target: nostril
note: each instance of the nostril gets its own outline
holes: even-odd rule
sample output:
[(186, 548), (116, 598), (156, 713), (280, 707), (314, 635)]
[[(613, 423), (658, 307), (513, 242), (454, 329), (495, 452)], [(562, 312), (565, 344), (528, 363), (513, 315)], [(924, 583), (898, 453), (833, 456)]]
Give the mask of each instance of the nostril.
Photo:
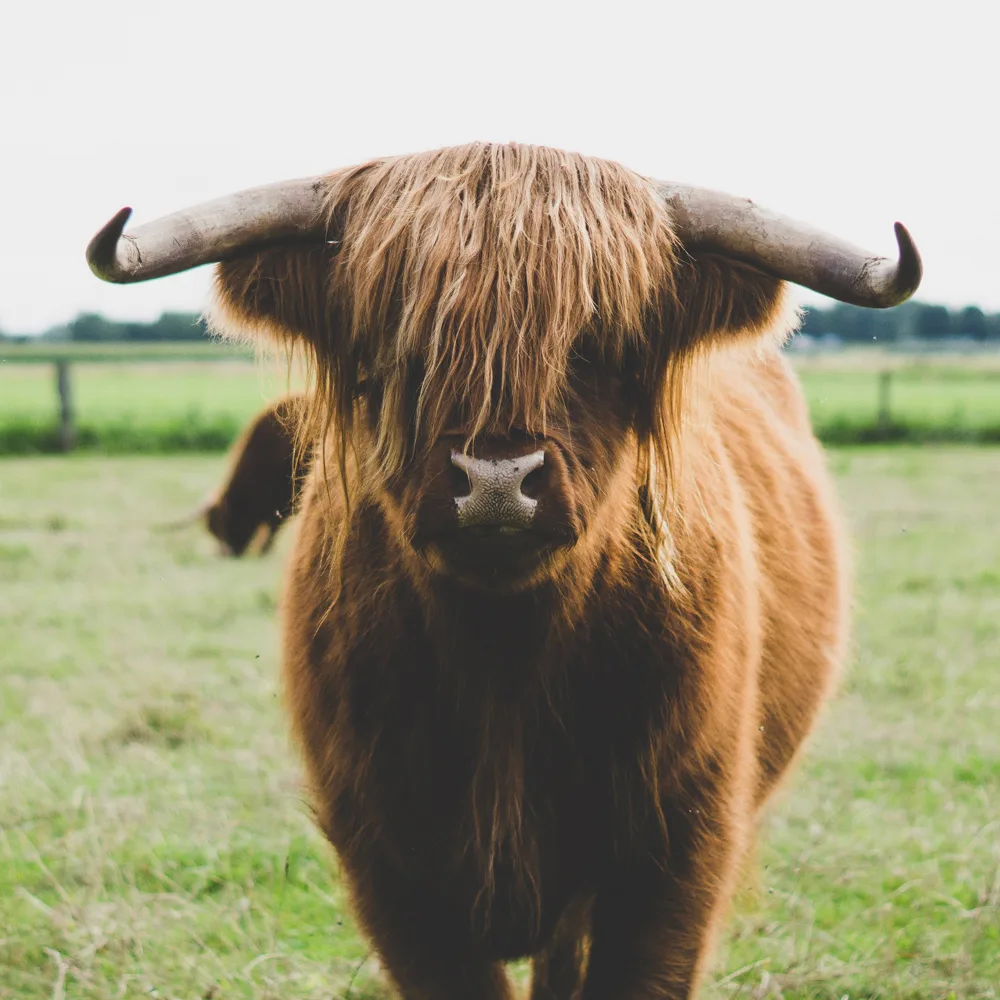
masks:
[(540, 496), (544, 485), (545, 471), (545, 466), (539, 466), (531, 471), (525, 476), (520, 485), (520, 492), (525, 496), (529, 498), (536, 499)]
[(494, 523), (505, 523), (521, 527), (529, 526), (538, 502), (533, 496), (543, 491), (546, 480), (539, 470), (544, 464), (544, 453), (540, 450), (532, 454), (511, 458), (488, 458), (467, 456), (452, 449), (448, 483), (458, 509), (459, 523), (464, 525)]
[(447, 471), (448, 483), (448, 487), (451, 496), (458, 498), (459, 497), (470, 495), (472, 491), (471, 482), (467, 472), (453, 464), (450, 464)]

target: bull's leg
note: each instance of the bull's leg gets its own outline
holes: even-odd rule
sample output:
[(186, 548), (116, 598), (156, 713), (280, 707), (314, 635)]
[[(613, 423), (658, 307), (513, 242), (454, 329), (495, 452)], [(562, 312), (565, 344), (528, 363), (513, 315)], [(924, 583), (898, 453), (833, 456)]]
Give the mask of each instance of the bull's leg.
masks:
[(590, 910), (590, 899), (582, 899), (569, 907), (558, 922), (552, 940), (547, 948), (533, 959), (530, 1000), (576, 1000), (583, 984)]
[(453, 915), (438, 905), (432, 895), (406, 883), (401, 875), (383, 871), (380, 866), (365, 872), (360, 879), (351, 880), (356, 914), (386, 971), (395, 984), (402, 1000), (513, 1000), (513, 993), (503, 964), (472, 953), (467, 946), (467, 937), (456, 924)]
[(276, 532), (276, 528), (274, 524), (268, 522), (266, 525), (266, 536), (264, 537), (259, 549), (259, 556), (264, 556), (269, 552), (273, 544)]
[(704, 816), (697, 829), (677, 830), (671, 822), (670, 862), (659, 865), (649, 861), (622, 873), (596, 897), (592, 921), (592, 941), (582, 1000), (691, 1000), (695, 995), (717, 927), (732, 892), (741, 838), (726, 835), (726, 822)]
[(425, 955), (417, 965), (408, 959), (396, 961), (399, 956), (391, 951), (381, 951), (381, 957), (403, 1000), (513, 1000), (513, 994), (505, 971), (501, 963), (471, 962), (457, 955), (432, 957)]
[(427, 915), (414, 914), (413, 921), (406, 924), (383, 923), (366, 928), (383, 966), (397, 987), (401, 1000), (513, 1000), (513, 993), (502, 963), (467, 954), (459, 947), (449, 948), (435, 935), (424, 933), (420, 926), (421, 921), (428, 919)]

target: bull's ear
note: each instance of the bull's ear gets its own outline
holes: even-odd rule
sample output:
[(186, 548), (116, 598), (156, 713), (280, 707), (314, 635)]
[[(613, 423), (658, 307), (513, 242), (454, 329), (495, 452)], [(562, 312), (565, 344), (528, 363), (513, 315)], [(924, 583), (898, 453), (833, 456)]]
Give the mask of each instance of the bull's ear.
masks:
[(328, 244), (274, 247), (218, 264), (216, 268), (212, 304), (207, 314), (212, 329), (226, 337), (241, 340), (268, 340), (287, 345), (303, 339), (313, 344), (324, 338), (332, 320), (331, 278), (333, 263), (333, 251)]
[(673, 265), (672, 286), (661, 294), (658, 320), (636, 358), (636, 423), (641, 436), (665, 442), (670, 438), (668, 423), (678, 418), (686, 380), (683, 375), (698, 356), (734, 345), (783, 341), (798, 323), (798, 313), (785, 283), (744, 262), (713, 254), (697, 254), (681, 251)]
[(782, 343), (798, 323), (798, 313), (785, 283), (744, 262), (712, 254), (685, 254), (679, 258), (674, 273), (676, 298), (666, 309), (665, 322), (673, 350), (699, 349), (757, 340), (769, 336)]

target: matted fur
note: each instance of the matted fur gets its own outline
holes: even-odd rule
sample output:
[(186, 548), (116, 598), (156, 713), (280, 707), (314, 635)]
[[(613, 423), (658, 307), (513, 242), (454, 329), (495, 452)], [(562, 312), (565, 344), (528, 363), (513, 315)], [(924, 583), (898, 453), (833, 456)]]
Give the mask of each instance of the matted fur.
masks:
[[(267, 337), (305, 352), (317, 387), (306, 434), (314, 441), (336, 427), (342, 469), (356, 416), (355, 395), (366, 379), (376, 376), (384, 393), (375, 449), (362, 460), (382, 478), (400, 473), (415, 440), (434, 441), (444, 429), (458, 400), (469, 437), (516, 426), (544, 434), (548, 406), (563, 393), (569, 360), (582, 340), (589, 339), (616, 365), (631, 359), (649, 404), (640, 432), (644, 479), (649, 477), (649, 456), (668, 471), (690, 363), (723, 332), (728, 347), (768, 334), (782, 340), (798, 317), (785, 303), (783, 285), (748, 266), (709, 256), (697, 260), (678, 247), (667, 207), (648, 181), (617, 163), (555, 149), (519, 144), (471, 144), (376, 161), (330, 174), (326, 180), (330, 241), (325, 249), (273, 249), (219, 266), (210, 318), (215, 331), (234, 337)], [(664, 475), (657, 493), (666, 504), (671, 475)], [(413, 392), (417, 395), (416, 427), (406, 403)]]
[[(329, 244), (275, 247), (219, 266), (215, 325), (303, 348), (312, 363), (315, 392), (305, 438), (338, 466), (344, 494), (329, 489), (334, 470), (316, 461), (305, 492), (284, 602), (286, 696), (323, 830), (337, 849), (360, 923), (407, 1000), (508, 1000), (500, 959), (535, 956), (533, 1000), (692, 997), (760, 806), (788, 770), (833, 682), (846, 642), (846, 568), (832, 492), (794, 375), (777, 350), (793, 319), (782, 284), (752, 267), (678, 246), (667, 211), (647, 181), (617, 164), (539, 147), (474, 144), (369, 163), (328, 177)], [(573, 456), (582, 531), (520, 589), (496, 593), (465, 586), (415, 554), (405, 509), (441, 431), (501, 439), (511, 429), (543, 436)], [(579, 359), (596, 374), (592, 399)]]

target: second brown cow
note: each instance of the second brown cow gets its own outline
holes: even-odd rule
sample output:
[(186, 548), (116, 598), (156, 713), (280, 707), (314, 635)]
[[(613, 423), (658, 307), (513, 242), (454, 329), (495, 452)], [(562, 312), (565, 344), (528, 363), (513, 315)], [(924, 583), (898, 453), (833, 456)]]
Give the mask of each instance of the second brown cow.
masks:
[(307, 397), (300, 394), (285, 397), (268, 406), (252, 420), (230, 451), (229, 471), (223, 484), (200, 512), (208, 531), (218, 540), (222, 554), (239, 557), (252, 548), (262, 554), (268, 551), (282, 525), (294, 512), (308, 459), (296, 460), (295, 445), (296, 427)]

